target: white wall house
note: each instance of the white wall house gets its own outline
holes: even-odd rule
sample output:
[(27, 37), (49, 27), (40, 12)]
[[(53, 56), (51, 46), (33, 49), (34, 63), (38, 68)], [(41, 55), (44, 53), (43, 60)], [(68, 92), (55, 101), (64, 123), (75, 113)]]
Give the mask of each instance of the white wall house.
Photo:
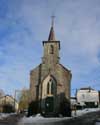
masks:
[(15, 111), (19, 110), (18, 109), (18, 103), (12, 96), (6, 95), (1, 97), (0, 98), (0, 110), (2, 113), (2, 109), (3, 105), (8, 104), (10, 104), (13, 108), (14, 106)]
[(85, 88), (82, 88), (78, 90), (77, 91), (76, 95), (77, 101), (77, 103), (80, 103), (80, 105), (88, 105), (88, 108), (90, 105), (90, 107), (94, 105), (94, 106), (98, 106), (99, 104), (99, 95), (98, 91), (95, 90), (89, 87)]

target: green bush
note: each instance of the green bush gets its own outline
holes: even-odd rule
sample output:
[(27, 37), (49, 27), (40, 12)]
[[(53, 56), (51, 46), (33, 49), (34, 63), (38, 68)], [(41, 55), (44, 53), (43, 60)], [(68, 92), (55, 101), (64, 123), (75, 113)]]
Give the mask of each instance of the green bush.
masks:
[(28, 111), (28, 117), (34, 115), (36, 115), (38, 112), (38, 106), (39, 108), (38, 103), (37, 101), (33, 101), (29, 104)]
[(67, 117), (65, 116), (70, 117), (71, 116), (71, 112), (70, 103), (65, 97), (62, 102), (60, 104), (59, 112), (62, 116)]

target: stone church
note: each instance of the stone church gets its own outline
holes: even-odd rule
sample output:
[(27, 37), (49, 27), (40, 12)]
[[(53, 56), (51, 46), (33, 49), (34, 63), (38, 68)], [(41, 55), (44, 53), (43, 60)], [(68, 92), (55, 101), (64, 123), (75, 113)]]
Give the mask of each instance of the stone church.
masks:
[[(56, 40), (55, 36), (54, 27), (54, 22), (52, 19), (52, 22), (48, 39), (47, 41), (43, 41), (43, 46), (44, 50), (42, 59), (42, 63), (38, 65), (35, 69), (31, 70), (30, 75), (30, 102), (34, 101), (38, 101), (38, 104), (39, 112), (43, 114), (43, 113), (48, 115), (59, 114), (62, 107), (65, 101), (66, 100), (69, 105), (70, 103), (70, 94), (71, 78), (72, 76), (71, 71), (64, 67), (60, 62), (59, 52), (61, 48), (60, 43), (60, 41)], [(66, 106), (69, 108), (70, 108), (70, 105)]]

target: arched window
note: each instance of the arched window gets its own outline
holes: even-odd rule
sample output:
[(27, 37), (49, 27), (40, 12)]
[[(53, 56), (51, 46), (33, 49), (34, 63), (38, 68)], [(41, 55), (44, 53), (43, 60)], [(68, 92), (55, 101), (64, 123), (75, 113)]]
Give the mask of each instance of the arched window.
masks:
[(49, 94), (49, 90), (50, 88), (49, 83), (48, 81), (47, 88), (47, 94)]
[(52, 80), (50, 79), (47, 85), (47, 94), (51, 94), (51, 84)]
[(54, 83), (52, 81), (51, 86), (51, 94), (54, 94), (54, 88), (55, 90), (54, 86)]
[(55, 88), (56, 90), (55, 85), (55, 84), (53, 80), (51, 78), (47, 84), (47, 94), (48, 94), (54, 95), (55, 93)]
[(53, 54), (54, 52), (54, 46), (52, 45), (50, 45), (50, 54)]

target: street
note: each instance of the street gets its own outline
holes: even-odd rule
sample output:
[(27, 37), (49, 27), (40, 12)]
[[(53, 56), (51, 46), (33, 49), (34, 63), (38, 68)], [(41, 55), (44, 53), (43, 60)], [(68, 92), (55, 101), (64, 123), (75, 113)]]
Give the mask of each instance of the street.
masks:
[(96, 120), (99, 118), (100, 118), (100, 111), (95, 112), (89, 113), (88, 113), (82, 116), (71, 119), (72, 120), (63, 121), (63, 124), (61, 125), (67, 125), (65, 124), (72, 125), (95, 125)]
[(0, 125), (17, 125), (18, 122), (22, 116), (23, 115), (19, 115), (13, 114), (15, 115), (12, 115), (1, 120), (0, 121)]
[[(95, 112), (89, 113), (88, 113), (78, 117), (74, 117), (70, 119), (58, 121), (50, 123), (49, 122), (44, 124), (49, 125), (57, 125), (55, 124), (60, 125), (95, 125), (96, 119), (100, 118), (100, 111)], [(0, 120), (0, 125), (23, 125), (19, 123), (18, 122), (22, 116), (20, 115), (13, 115), (9, 117), (8, 117), (3, 120)], [(28, 123), (24, 125), (34, 125), (32, 124), (37, 125), (44, 125), (43, 121), (39, 123), (34, 123), (36, 124), (32, 123), (28, 124)]]

